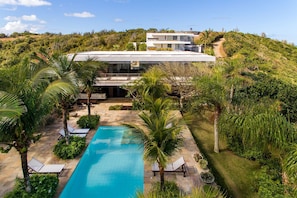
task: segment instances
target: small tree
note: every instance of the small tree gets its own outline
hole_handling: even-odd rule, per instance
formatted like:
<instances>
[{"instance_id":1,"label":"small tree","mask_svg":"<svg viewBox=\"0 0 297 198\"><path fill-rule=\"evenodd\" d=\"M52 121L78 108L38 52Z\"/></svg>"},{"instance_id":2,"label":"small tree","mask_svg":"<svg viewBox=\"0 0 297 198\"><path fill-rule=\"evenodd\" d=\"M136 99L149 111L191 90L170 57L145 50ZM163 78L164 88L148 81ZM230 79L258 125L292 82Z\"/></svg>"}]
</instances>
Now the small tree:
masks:
<instances>
[{"instance_id":1,"label":"small tree","mask_svg":"<svg viewBox=\"0 0 297 198\"><path fill-rule=\"evenodd\" d=\"M219 153L219 142L218 121L220 116L222 112L226 107L228 103L228 98L227 89L225 86L226 83L221 70L219 67L217 71L215 67L212 72L207 75L193 79L196 86L197 96L197 98L195 102L200 108L207 108L207 110L209 110L213 112L214 122L214 152Z\"/></svg>"},{"instance_id":2,"label":"small tree","mask_svg":"<svg viewBox=\"0 0 297 198\"><path fill-rule=\"evenodd\" d=\"M78 80L79 80L79 85L82 91L85 91L87 95L88 117L89 116L90 118L91 112L91 105L90 101L92 94L94 90L94 85L96 81L97 73L98 75L98 70L103 69L107 66L104 63L100 62L94 62L94 60L90 59L88 60L80 63L74 64L74 70L76 71Z\"/></svg>"},{"instance_id":3,"label":"small tree","mask_svg":"<svg viewBox=\"0 0 297 198\"><path fill-rule=\"evenodd\" d=\"M136 104L139 109L147 109L151 107L145 105L144 98L145 94L149 94L153 99L162 98L166 97L167 93L170 92L170 85L165 82L165 73L159 68L154 66L144 73L140 79L134 82L133 83L132 85L128 85L124 87L124 88L128 90L128 92L133 99L134 105Z\"/></svg>"},{"instance_id":4,"label":"small tree","mask_svg":"<svg viewBox=\"0 0 297 198\"><path fill-rule=\"evenodd\" d=\"M136 133L143 139L144 143L144 158L152 162L157 162L159 167L160 173L160 188L164 191L164 170L168 161L168 158L173 155L175 151L181 147L182 138L180 132L181 132L182 126L180 122L175 116L172 112L169 112L169 108L170 100L166 99L159 98L154 100L151 96L146 95L145 100L146 104L151 107L149 112L144 111L139 115L143 122L142 127L132 124L127 124L125 125L135 130Z\"/></svg>"},{"instance_id":5,"label":"small tree","mask_svg":"<svg viewBox=\"0 0 297 198\"><path fill-rule=\"evenodd\" d=\"M45 65L37 60L31 61L25 59L21 65L12 67L5 69L0 72L0 90L4 90L12 96L7 97L6 93L1 95L0 108L6 107L0 115L0 142L1 142L9 146L4 149L0 149L3 151L7 151L13 147L20 153L22 170L27 192L31 191L30 179L28 169L27 156L28 150L31 144L39 139L40 135L36 135L35 133L41 125L43 120L52 110L54 101L51 99L58 94L67 95L70 88L67 83L65 83L59 80L53 82L55 72L52 67L45 67ZM14 109L14 112L7 112L9 103L14 104L10 108Z\"/></svg>"},{"instance_id":6,"label":"small tree","mask_svg":"<svg viewBox=\"0 0 297 198\"><path fill-rule=\"evenodd\" d=\"M62 110L63 128L65 132L66 143L69 144L69 133L67 125L67 120L69 116L69 110L71 106L71 105L76 99L79 92L79 89L77 79L77 75L74 69L74 57L69 61L67 57L59 54L56 54L51 57L49 57L49 61L48 63L54 70L55 79L64 83L64 86L66 86L70 89L65 93L58 92L58 94L54 95L56 101L61 108ZM52 91L55 91L55 87L53 87Z\"/></svg>"}]
</instances>

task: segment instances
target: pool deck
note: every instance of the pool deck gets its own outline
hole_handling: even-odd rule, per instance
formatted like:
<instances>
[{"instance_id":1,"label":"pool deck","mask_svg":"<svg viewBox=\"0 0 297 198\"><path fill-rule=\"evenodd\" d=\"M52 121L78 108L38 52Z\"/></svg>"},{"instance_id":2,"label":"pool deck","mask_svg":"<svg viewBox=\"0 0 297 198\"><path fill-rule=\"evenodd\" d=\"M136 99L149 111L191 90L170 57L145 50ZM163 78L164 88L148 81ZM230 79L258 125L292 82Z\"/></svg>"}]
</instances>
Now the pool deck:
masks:
<instances>
[{"instance_id":1,"label":"pool deck","mask_svg":"<svg viewBox=\"0 0 297 198\"><path fill-rule=\"evenodd\" d=\"M42 135L41 139L36 143L31 145L28 154L28 160L30 160L33 156L45 164L66 164L65 169L59 177L59 185L56 198L58 197L75 168L80 159L80 156L75 159L69 160L63 160L56 157L53 153L53 149L58 140L59 135L58 131L62 128L62 120L58 119L52 124L47 126L41 131ZM183 148L172 157L172 162L179 157L183 156L186 162L188 172L184 178L182 173L165 173L165 180L174 180L185 193L190 193L192 188L201 186L203 183L199 177L199 173L203 171L193 157L194 153L199 153L199 150L187 126L182 132L184 139ZM120 99L110 99L103 101L99 104L95 104L91 109L91 113L94 114L100 115L100 125L120 125L123 123L140 123L140 118L138 117L139 111L117 110L108 110L109 106L118 104L127 105L131 105L131 102ZM13 148L10 152L6 154L0 153L0 197L4 197L4 194L12 190L15 182L15 177L22 177L20 157L17 151ZM154 182L159 181L159 174L153 176L150 163L145 161L144 186L145 191L149 191L150 185ZM79 116L87 115L87 108L83 107L74 112L71 112L69 122L72 126L77 127L76 121L78 120ZM91 130L87 136L87 143L89 143L95 132L95 130ZM181 116L179 112L175 112L177 116Z\"/></svg>"}]
</instances>

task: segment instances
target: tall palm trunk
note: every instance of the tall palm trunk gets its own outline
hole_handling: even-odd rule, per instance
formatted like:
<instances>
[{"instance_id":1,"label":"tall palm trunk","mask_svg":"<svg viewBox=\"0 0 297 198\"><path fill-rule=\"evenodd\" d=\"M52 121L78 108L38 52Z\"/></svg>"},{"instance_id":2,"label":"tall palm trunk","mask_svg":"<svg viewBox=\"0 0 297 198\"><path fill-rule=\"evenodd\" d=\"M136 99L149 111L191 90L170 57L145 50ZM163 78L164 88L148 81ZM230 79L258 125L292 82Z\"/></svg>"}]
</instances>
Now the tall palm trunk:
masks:
<instances>
[{"instance_id":1,"label":"tall palm trunk","mask_svg":"<svg viewBox=\"0 0 297 198\"><path fill-rule=\"evenodd\" d=\"M27 152L27 149L24 150L26 150L25 152L19 151L21 158L21 162L22 168L25 184L26 192L31 192L31 187L30 178L28 170Z\"/></svg>"},{"instance_id":2,"label":"tall palm trunk","mask_svg":"<svg viewBox=\"0 0 297 198\"><path fill-rule=\"evenodd\" d=\"M160 164L159 166L160 174L160 188L163 192L165 189L165 179L164 166L163 168Z\"/></svg>"},{"instance_id":3,"label":"tall palm trunk","mask_svg":"<svg viewBox=\"0 0 297 198\"><path fill-rule=\"evenodd\" d=\"M90 120L91 110L91 105L90 100L92 93L91 92L87 92L87 101L88 113L88 117Z\"/></svg>"},{"instance_id":4,"label":"tall palm trunk","mask_svg":"<svg viewBox=\"0 0 297 198\"><path fill-rule=\"evenodd\" d=\"M215 153L219 153L219 140L218 125L218 121L220 114L220 108L217 107L214 114L214 151Z\"/></svg>"},{"instance_id":5,"label":"tall palm trunk","mask_svg":"<svg viewBox=\"0 0 297 198\"><path fill-rule=\"evenodd\" d=\"M63 106L62 111L63 128L64 128L65 136L66 143L68 146L69 142L69 133L67 125L68 109L67 107Z\"/></svg>"}]
</instances>

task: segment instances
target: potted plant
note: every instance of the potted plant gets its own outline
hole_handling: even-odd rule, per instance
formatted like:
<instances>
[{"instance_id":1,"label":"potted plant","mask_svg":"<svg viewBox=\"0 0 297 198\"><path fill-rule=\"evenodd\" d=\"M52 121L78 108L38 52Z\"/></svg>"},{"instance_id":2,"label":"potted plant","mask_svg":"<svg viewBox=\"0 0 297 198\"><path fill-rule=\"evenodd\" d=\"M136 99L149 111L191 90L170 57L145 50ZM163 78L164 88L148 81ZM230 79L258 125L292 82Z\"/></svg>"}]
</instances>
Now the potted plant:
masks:
<instances>
[{"instance_id":1,"label":"potted plant","mask_svg":"<svg viewBox=\"0 0 297 198\"><path fill-rule=\"evenodd\" d=\"M201 180L205 183L208 184L209 184L213 183L215 179L212 173L210 172L202 172L200 175Z\"/></svg>"},{"instance_id":2,"label":"potted plant","mask_svg":"<svg viewBox=\"0 0 297 198\"><path fill-rule=\"evenodd\" d=\"M196 153L193 155L193 159L194 158L196 162L200 162L198 161L204 158L203 157L200 153Z\"/></svg>"},{"instance_id":3,"label":"potted plant","mask_svg":"<svg viewBox=\"0 0 297 198\"><path fill-rule=\"evenodd\" d=\"M205 170L208 169L207 164L208 166L208 161L204 159L200 159L199 162L200 167Z\"/></svg>"}]
</instances>

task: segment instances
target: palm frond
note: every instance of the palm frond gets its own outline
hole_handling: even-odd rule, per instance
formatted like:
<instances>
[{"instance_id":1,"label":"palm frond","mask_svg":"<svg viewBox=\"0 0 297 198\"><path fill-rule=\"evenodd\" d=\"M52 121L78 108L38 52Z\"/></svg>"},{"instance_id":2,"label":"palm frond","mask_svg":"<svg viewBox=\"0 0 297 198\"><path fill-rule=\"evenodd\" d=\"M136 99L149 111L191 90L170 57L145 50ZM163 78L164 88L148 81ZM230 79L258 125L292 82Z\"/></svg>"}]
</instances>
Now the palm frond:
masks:
<instances>
[{"instance_id":1,"label":"palm frond","mask_svg":"<svg viewBox=\"0 0 297 198\"><path fill-rule=\"evenodd\" d=\"M26 108L23 103L17 96L4 92L0 91L0 118L4 118L5 117L13 119L14 118L21 116L22 113L26 112Z\"/></svg>"}]
</instances>

